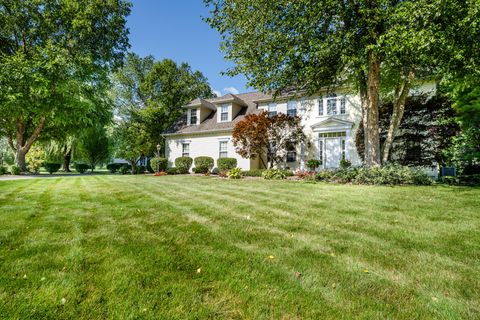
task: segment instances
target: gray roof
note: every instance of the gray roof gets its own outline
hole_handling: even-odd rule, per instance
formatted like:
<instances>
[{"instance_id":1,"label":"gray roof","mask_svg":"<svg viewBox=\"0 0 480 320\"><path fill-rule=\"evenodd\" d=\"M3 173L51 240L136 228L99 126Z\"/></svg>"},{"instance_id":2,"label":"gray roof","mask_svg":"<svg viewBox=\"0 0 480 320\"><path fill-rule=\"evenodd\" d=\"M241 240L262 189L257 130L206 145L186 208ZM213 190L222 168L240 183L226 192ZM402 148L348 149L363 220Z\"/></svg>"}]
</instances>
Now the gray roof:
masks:
<instances>
[{"instance_id":1,"label":"gray roof","mask_svg":"<svg viewBox=\"0 0 480 320\"><path fill-rule=\"evenodd\" d=\"M234 94L229 94L219 97L208 99L196 99L190 102L186 107L193 107L202 105L205 102L212 104L216 104L226 102L234 102L242 106L242 110L238 113L232 121L218 123L216 111L212 111L206 119L198 125L187 125L185 116L180 119L163 134L174 135L178 134L180 135L204 133L219 131L226 131L234 129L235 124L242 120L247 114L258 113L257 105L256 101L269 99L273 96L259 92L250 92L252 93Z\"/></svg>"}]
</instances>

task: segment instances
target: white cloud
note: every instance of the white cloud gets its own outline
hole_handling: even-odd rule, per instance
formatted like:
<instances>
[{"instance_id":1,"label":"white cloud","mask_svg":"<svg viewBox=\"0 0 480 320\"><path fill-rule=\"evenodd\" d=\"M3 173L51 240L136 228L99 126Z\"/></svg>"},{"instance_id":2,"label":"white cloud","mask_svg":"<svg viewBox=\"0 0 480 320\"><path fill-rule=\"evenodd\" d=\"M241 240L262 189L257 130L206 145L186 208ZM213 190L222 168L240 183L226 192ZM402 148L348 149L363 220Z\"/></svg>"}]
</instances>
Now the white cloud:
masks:
<instances>
[{"instance_id":1,"label":"white cloud","mask_svg":"<svg viewBox=\"0 0 480 320\"><path fill-rule=\"evenodd\" d=\"M212 90L214 94L218 97L221 97L222 95L220 91L216 90L212 89L214 90Z\"/></svg>"},{"instance_id":2,"label":"white cloud","mask_svg":"<svg viewBox=\"0 0 480 320\"><path fill-rule=\"evenodd\" d=\"M227 93L228 95L228 93L235 94L239 94L239 90L234 87L227 87L223 89L223 92Z\"/></svg>"}]
</instances>

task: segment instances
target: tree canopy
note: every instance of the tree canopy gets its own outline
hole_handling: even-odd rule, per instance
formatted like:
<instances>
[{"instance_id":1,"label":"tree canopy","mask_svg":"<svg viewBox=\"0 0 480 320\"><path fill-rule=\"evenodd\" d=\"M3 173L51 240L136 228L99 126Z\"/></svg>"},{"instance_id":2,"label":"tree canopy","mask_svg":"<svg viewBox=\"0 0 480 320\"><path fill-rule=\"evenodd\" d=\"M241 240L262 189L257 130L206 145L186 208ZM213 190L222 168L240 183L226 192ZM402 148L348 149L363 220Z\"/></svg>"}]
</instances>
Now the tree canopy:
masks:
<instances>
[{"instance_id":1,"label":"tree canopy","mask_svg":"<svg viewBox=\"0 0 480 320\"><path fill-rule=\"evenodd\" d=\"M25 171L25 156L35 141L42 137L47 138L71 127L92 124L103 112L99 106L105 107L97 102L104 97L98 94L106 85L109 71L118 66L122 61L124 51L128 48L128 31L126 27L126 17L129 13L131 4L124 0L90 0L86 1L72 0L27 0L23 1L9 0L1 0L0 5L0 112L2 116L0 123L0 134L6 136L12 149L16 150L16 163Z\"/></svg>"},{"instance_id":2,"label":"tree canopy","mask_svg":"<svg viewBox=\"0 0 480 320\"><path fill-rule=\"evenodd\" d=\"M205 20L221 33L223 41L222 48L227 58L236 64L226 72L231 75L245 74L250 85L264 91L295 90L309 94L316 93L321 89L347 85L359 92L362 104L365 133L365 165L380 165L381 157L378 108L382 93L388 92L395 101L390 132L391 137L387 141L392 140L402 117L405 100L415 78L445 72L469 71L478 72L478 44L480 12L478 1L467 2L458 0L417 0L413 1L379 0L372 1L284 0L273 1L265 0L204 0L211 9L211 16ZM388 158L389 143L387 143L387 154L382 158Z\"/></svg>"}]
</instances>

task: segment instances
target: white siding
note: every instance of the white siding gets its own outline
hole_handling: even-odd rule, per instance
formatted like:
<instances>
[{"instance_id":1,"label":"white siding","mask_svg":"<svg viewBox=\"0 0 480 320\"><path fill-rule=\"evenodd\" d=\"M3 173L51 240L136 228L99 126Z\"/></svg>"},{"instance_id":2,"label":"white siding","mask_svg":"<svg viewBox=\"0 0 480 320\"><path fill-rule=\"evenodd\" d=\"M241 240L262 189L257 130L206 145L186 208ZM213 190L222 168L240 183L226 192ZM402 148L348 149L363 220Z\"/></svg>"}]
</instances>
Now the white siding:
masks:
<instances>
[{"instance_id":1,"label":"white siding","mask_svg":"<svg viewBox=\"0 0 480 320\"><path fill-rule=\"evenodd\" d=\"M237 159L237 166L245 170L249 170L251 167L251 163L250 159L244 159L236 153L231 139L231 135L227 134L183 137L168 137L166 143L166 155L169 161L169 166L171 167L175 166L175 159L182 156L182 143L190 143L189 153L190 151L190 157L194 158L200 156L207 156L212 157L215 161L215 168L217 165L217 161L219 157L219 153L220 141L228 141L228 157L232 157Z\"/></svg>"}]
</instances>

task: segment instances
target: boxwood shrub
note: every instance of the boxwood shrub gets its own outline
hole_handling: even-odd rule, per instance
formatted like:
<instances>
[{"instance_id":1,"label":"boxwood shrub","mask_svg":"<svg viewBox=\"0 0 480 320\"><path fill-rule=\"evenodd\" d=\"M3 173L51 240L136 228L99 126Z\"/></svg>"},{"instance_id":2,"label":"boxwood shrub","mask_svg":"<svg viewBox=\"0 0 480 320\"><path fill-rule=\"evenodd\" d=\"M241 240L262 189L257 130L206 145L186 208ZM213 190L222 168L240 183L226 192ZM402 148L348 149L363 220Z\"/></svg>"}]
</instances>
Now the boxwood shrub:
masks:
<instances>
[{"instance_id":1,"label":"boxwood shrub","mask_svg":"<svg viewBox=\"0 0 480 320\"><path fill-rule=\"evenodd\" d=\"M175 166L177 169L178 173L183 174L187 174L192 166L193 160L191 157L179 157L175 159Z\"/></svg>"},{"instance_id":2,"label":"boxwood shrub","mask_svg":"<svg viewBox=\"0 0 480 320\"><path fill-rule=\"evenodd\" d=\"M194 159L195 169L195 173L201 173L205 174L211 171L214 165L214 159L210 157L206 156L199 156Z\"/></svg>"},{"instance_id":3,"label":"boxwood shrub","mask_svg":"<svg viewBox=\"0 0 480 320\"><path fill-rule=\"evenodd\" d=\"M84 173L91 168L90 165L83 163L75 163L74 166L75 170L80 173L82 174Z\"/></svg>"},{"instance_id":4,"label":"boxwood shrub","mask_svg":"<svg viewBox=\"0 0 480 320\"><path fill-rule=\"evenodd\" d=\"M172 168L167 168L166 171L166 173L170 175L174 175L178 174L178 171L176 167L170 167Z\"/></svg>"},{"instance_id":5,"label":"boxwood shrub","mask_svg":"<svg viewBox=\"0 0 480 320\"><path fill-rule=\"evenodd\" d=\"M111 164L107 164L106 168L112 173L115 173L121 168L122 164L120 163L109 163Z\"/></svg>"},{"instance_id":6,"label":"boxwood shrub","mask_svg":"<svg viewBox=\"0 0 480 320\"><path fill-rule=\"evenodd\" d=\"M51 174L58 172L61 167L61 163L59 163L47 162L43 165L47 172L49 172Z\"/></svg>"},{"instance_id":7,"label":"boxwood shrub","mask_svg":"<svg viewBox=\"0 0 480 320\"><path fill-rule=\"evenodd\" d=\"M154 170L156 172L162 172L166 170L168 165L168 160L165 158L159 157L155 157L151 159L150 158L150 163L152 170Z\"/></svg>"},{"instance_id":8,"label":"boxwood shrub","mask_svg":"<svg viewBox=\"0 0 480 320\"><path fill-rule=\"evenodd\" d=\"M217 166L220 172L225 172L237 167L237 159L235 158L221 158L217 159Z\"/></svg>"}]
</instances>

